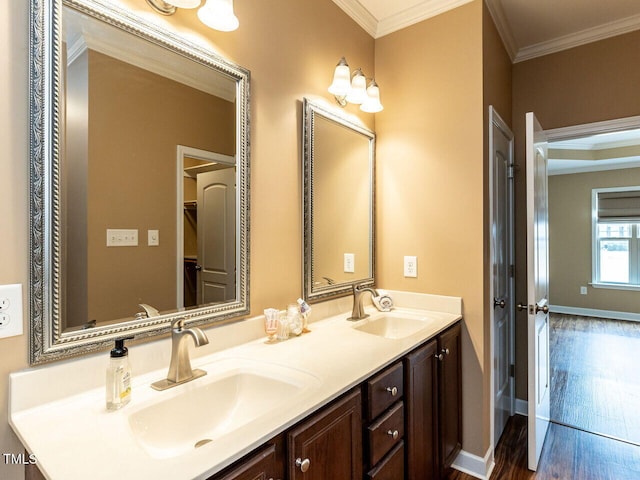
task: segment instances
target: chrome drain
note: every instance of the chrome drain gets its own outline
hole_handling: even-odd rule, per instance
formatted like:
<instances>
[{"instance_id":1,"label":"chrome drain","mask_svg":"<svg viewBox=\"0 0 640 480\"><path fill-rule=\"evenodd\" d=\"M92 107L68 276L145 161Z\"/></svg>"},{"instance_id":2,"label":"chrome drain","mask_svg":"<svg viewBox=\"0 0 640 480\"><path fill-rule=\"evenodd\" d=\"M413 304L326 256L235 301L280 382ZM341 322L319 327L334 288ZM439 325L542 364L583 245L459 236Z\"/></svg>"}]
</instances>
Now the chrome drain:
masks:
<instances>
[{"instance_id":1,"label":"chrome drain","mask_svg":"<svg viewBox=\"0 0 640 480\"><path fill-rule=\"evenodd\" d=\"M213 439L203 439L195 443L194 447L197 448L198 448L213 441L211 440Z\"/></svg>"}]
</instances>

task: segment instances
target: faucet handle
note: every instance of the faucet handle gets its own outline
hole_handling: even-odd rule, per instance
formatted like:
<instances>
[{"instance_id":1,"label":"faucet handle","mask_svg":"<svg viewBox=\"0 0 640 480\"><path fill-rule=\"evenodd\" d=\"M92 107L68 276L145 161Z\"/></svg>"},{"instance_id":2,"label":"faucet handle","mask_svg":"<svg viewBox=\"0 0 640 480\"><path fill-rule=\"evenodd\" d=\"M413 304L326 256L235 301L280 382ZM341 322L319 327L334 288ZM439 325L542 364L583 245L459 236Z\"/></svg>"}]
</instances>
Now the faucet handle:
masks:
<instances>
[{"instance_id":1,"label":"faucet handle","mask_svg":"<svg viewBox=\"0 0 640 480\"><path fill-rule=\"evenodd\" d=\"M181 330L184 328L184 318L178 318L172 322L171 327L172 329Z\"/></svg>"}]
</instances>

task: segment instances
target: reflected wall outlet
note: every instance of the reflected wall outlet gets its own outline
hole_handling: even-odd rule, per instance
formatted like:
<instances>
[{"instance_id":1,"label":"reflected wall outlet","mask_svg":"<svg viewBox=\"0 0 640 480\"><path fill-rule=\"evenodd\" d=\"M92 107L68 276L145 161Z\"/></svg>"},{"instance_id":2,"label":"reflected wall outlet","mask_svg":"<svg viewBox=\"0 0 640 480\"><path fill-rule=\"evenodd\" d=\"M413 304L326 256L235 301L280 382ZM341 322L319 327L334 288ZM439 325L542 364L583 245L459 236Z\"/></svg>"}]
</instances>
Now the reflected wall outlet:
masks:
<instances>
[{"instance_id":1,"label":"reflected wall outlet","mask_svg":"<svg viewBox=\"0 0 640 480\"><path fill-rule=\"evenodd\" d=\"M351 253L345 253L344 256L344 272L347 273L354 273L355 271L355 254Z\"/></svg>"},{"instance_id":2,"label":"reflected wall outlet","mask_svg":"<svg viewBox=\"0 0 640 480\"><path fill-rule=\"evenodd\" d=\"M585 295L587 295L588 291L587 292L587 287L585 286L581 286L580 289L580 294Z\"/></svg>"},{"instance_id":3,"label":"reflected wall outlet","mask_svg":"<svg viewBox=\"0 0 640 480\"><path fill-rule=\"evenodd\" d=\"M404 277L417 277L417 256L404 256Z\"/></svg>"},{"instance_id":4,"label":"reflected wall outlet","mask_svg":"<svg viewBox=\"0 0 640 480\"><path fill-rule=\"evenodd\" d=\"M0 338L22 335L23 331L22 291L22 284L14 284L12 285L4 285L0 286Z\"/></svg>"},{"instance_id":5,"label":"reflected wall outlet","mask_svg":"<svg viewBox=\"0 0 640 480\"><path fill-rule=\"evenodd\" d=\"M138 229L107 229L106 247L113 247L138 246Z\"/></svg>"}]
</instances>

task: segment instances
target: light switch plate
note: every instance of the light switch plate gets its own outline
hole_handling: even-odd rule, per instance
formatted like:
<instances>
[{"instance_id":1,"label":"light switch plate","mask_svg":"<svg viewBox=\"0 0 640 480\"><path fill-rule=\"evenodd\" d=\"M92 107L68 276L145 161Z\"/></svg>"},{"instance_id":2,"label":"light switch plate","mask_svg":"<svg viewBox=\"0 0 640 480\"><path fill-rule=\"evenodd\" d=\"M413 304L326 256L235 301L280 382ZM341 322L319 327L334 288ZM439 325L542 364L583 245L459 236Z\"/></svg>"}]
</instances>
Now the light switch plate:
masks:
<instances>
[{"instance_id":1,"label":"light switch plate","mask_svg":"<svg viewBox=\"0 0 640 480\"><path fill-rule=\"evenodd\" d=\"M344 272L347 273L354 273L355 271L355 254L351 253L345 253L344 256Z\"/></svg>"},{"instance_id":2,"label":"light switch plate","mask_svg":"<svg viewBox=\"0 0 640 480\"><path fill-rule=\"evenodd\" d=\"M138 229L107 229L106 247L113 247L138 246Z\"/></svg>"},{"instance_id":3,"label":"light switch plate","mask_svg":"<svg viewBox=\"0 0 640 480\"><path fill-rule=\"evenodd\" d=\"M23 319L22 296L22 284L12 284L10 285L0 285L0 338L4 338L23 334Z\"/></svg>"},{"instance_id":4,"label":"light switch plate","mask_svg":"<svg viewBox=\"0 0 640 480\"><path fill-rule=\"evenodd\" d=\"M148 246L159 246L159 230L148 230Z\"/></svg>"}]
</instances>

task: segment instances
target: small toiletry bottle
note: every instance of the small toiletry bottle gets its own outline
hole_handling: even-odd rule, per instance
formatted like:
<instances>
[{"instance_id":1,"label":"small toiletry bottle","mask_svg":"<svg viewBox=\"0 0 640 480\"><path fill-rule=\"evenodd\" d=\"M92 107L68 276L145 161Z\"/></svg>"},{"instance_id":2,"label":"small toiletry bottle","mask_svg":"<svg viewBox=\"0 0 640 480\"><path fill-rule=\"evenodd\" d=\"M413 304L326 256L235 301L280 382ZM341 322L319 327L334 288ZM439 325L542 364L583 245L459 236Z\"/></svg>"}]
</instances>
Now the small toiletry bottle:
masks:
<instances>
[{"instance_id":1,"label":"small toiletry bottle","mask_svg":"<svg viewBox=\"0 0 640 480\"><path fill-rule=\"evenodd\" d=\"M124 345L124 341L134 337L127 338L119 339L115 340L115 347L111 350L109 362L106 373L106 408L110 411L116 410L127 404L131 398L131 369L128 357L128 350Z\"/></svg>"},{"instance_id":2,"label":"small toiletry bottle","mask_svg":"<svg viewBox=\"0 0 640 480\"><path fill-rule=\"evenodd\" d=\"M287 316L290 328L290 333L296 336L298 336L302 333L303 329L303 323L298 304L289 304L287 307Z\"/></svg>"},{"instance_id":3,"label":"small toiletry bottle","mask_svg":"<svg viewBox=\"0 0 640 480\"><path fill-rule=\"evenodd\" d=\"M308 320L311 312L311 308L306 301L305 302L302 298L298 298L297 301L299 308L300 313L302 320L302 333L306 333L310 331L308 328Z\"/></svg>"}]
</instances>

